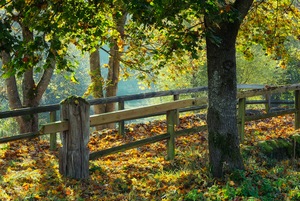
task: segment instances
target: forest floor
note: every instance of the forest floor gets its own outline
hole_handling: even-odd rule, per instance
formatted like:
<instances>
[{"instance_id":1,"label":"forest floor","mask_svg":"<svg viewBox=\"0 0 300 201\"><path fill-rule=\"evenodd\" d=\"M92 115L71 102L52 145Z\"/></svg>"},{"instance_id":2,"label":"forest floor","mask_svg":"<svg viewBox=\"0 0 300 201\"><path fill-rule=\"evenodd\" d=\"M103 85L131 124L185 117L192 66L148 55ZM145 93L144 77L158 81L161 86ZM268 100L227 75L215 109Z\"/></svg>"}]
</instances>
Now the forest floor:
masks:
<instances>
[{"instance_id":1,"label":"forest floor","mask_svg":"<svg viewBox=\"0 0 300 201\"><path fill-rule=\"evenodd\" d=\"M226 175L224 179L216 180L211 177L208 166L208 148L207 131L176 138L176 156L174 161L166 161L166 141L156 143L133 149L120 153L110 155L90 162L90 179L79 181L61 177L58 171L58 151L49 151L49 141L42 140L18 141L0 145L0 200L131 200L185 200L189 201L196 200L296 200L300 200L300 159L288 159L279 161L265 157L257 148L245 152L247 146L255 147L259 141L277 138L287 138L298 131L293 129L294 120L292 115L250 122L245 127L246 132L245 141L241 147L245 165L245 171L239 171ZM118 135L116 131L110 130L92 133L89 145L91 152L160 134L166 132L166 123L162 121L153 121L147 123L130 125L125 138ZM177 129L188 128L205 124L204 120L198 115L189 115L181 118L181 122Z\"/></svg>"}]
</instances>

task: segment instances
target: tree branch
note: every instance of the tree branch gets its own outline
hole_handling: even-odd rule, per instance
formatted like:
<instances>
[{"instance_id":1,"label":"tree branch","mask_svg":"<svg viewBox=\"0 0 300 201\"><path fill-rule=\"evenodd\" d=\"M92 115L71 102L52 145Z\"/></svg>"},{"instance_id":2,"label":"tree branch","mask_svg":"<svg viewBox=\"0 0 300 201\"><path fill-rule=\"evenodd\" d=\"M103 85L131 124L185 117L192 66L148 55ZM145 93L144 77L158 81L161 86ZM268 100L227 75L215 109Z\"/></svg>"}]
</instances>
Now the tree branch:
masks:
<instances>
[{"instance_id":1,"label":"tree branch","mask_svg":"<svg viewBox=\"0 0 300 201\"><path fill-rule=\"evenodd\" d=\"M55 67L56 64L55 59L51 58L50 59L50 67L45 69L43 74L39 82L38 83L36 90L36 102L39 102L41 99L49 84L51 80Z\"/></svg>"},{"instance_id":2,"label":"tree branch","mask_svg":"<svg viewBox=\"0 0 300 201\"><path fill-rule=\"evenodd\" d=\"M237 9L238 10L240 14L240 18L241 20L244 19L247 14L253 3L253 0L236 0L234 4L233 3L233 7Z\"/></svg>"},{"instance_id":3,"label":"tree branch","mask_svg":"<svg viewBox=\"0 0 300 201\"><path fill-rule=\"evenodd\" d=\"M19 108L22 106L20 98L18 91L16 79L14 75L5 80L7 97L8 97L9 101L9 107L12 109ZM10 61L11 59L10 54L5 51L2 51L1 54L3 65L7 65Z\"/></svg>"}]
</instances>

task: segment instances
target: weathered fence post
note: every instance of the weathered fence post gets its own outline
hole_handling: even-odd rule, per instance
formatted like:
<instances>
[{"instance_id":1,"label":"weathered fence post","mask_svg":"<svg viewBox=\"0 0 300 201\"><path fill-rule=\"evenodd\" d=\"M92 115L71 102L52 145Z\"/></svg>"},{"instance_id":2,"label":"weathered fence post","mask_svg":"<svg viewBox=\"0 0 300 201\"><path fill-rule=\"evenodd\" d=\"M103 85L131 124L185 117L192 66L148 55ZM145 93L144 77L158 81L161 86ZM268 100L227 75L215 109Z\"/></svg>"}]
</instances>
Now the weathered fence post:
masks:
<instances>
[{"instance_id":1,"label":"weathered fence post","mask_svg":"<svg viewBox=\"0 0 300 201\"><path fill-rule=\"evenodd\" d=\"M171 111L167 111L167 133L170 134L170 137L168 141L167 142L167 160L173 160L175 157L175 126L176 110L169 110Z\"/></svg>"},{"instance_id":2,"label":"weathered fence post","mask_svg":"<svg viewBox=\"0 0 300 201\"><path fill-rule=\"evenodd\" d=\"M180 124L179 113L179 109L176 109L175 124L178 125ZM179 94L175 94L174 96L173 94L173 99L174 101L179 100Z\"/></svg>"},{"instance_id":3,"label":"weathered fence post","mask_svg":"<svg viewBox=\"0 0 300 201\"><path fill-rule=\"evenodd\" d=\"M62 147L59 154L59 170L62 175L71 178L80 179L84 179L89 177L89 150L87 146L89 139L89 131L90 125L89 110L90 106L89 103L82 98L73 96L68 98L61 103L61 121L68 121L68 130L61 133Z\"/></svg>"},{"instance_id":4,"label":"weathered fence post","mask_svg":"<svg viewBox=\"0 0 300 201\"><path fill-rule=\"evenodd\" d=\"M296 108L295 117L295 126L294 124L295 129L299 129L300 127L300 92L299 90L295 90L295 110Z\"/></svg>"},{"instance_id":5,"label":"weathered fence post","mask_svg":"<svg viewBox=\"0 0 300 201\"><path fill-rule=\"evenodd\" d=\"M240 142L242 143L244 140L244 135L245 119L246 102L246 98L240 98L238 101L238 129L240 137Z\"/></svg>"},{"instance_id":6,"label":"weathered fence post","mask_svg":"<svg viewBox=\"0 0 300 201\"><path fill-rule=\"evenodd\" d=\"M120 121L117 123L119 124L118 131L119 135L123 135L124 137L125 133L125 125L124 120ZM124 100L120 100L118 103L118 110L124 110L125 107Z\"/></svg>"},{"instance_id":7,"label":"weathered fence post","mask_svg":"<svg viewBox=\"0 0 300 201\"><path fill-rule=\"evenodd\" d=\"M55 133L51 133L50 136L50 150L53 151L56 149L57 139L57 134ZM56 111L52 111L51 113L50 111L50 122L55 122L56 120Z\"/></svg>"},{"instance_id":8,"label":"weathered fence post","mask_svg":"<svg viewBox=\"0 0 300 201\"><path fill-rule=\"evenodd\" d=\"M265 99L266 97L266 101L265 108L266 112L269 113L271 108L271 94L266 94Z\"/></svg>"}]
</instances>

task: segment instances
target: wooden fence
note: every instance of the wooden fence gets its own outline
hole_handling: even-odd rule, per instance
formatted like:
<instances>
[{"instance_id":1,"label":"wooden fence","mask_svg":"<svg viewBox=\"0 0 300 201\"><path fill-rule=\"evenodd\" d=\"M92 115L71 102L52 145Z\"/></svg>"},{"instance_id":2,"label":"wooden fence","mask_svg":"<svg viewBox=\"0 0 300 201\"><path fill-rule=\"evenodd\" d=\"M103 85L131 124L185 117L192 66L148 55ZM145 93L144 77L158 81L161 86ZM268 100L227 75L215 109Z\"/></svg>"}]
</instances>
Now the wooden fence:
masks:
<instances>
[{"instance_id":1,"label":"wooden fence","mask_svg":"<svg viewBox=\"0 0 300 201\"><path fill-rule=\"evenodd\" d=\"M204 87L199 87L186 89L174 90L163 91L143 93L136 94L104 98L89 100L90 105L104 104L111 103L118 103L118 109L123 111L125 105L125 101L139 100L144 99L159 97L169 96L173 96L173 100L178 100L180 95L185 94L192 94L202 92L207 92L207 86L202 86ZM66 127L66 124L60 124L61 122L56 119L57 114L60 110L60 104L53 104L49 105L31 108L25 108L8 111L0 112L0 119L15 117L25 115L49 112L50 114L50 125L53 124L53 127L60 127L60 131ZM24 133L22 134L4 138L0 138L0 143L3 143L18 140L39 136L45 134L50 134L50 146L51 150L56 150L56 133L53 132L51 133L52 126L45 125L41 132L33 133ZM264 87L263 85L245 85L241 84L243 85L238 85L238 89L260 89ZM204 109L206 106L198 106L196 107L179 109L176 113L178 117L178 113L181 112L190 111L200 109ZM120 120L118 123L119 133L124 135L124 120ZM148 116L162 115L158 113L153 114ZM145 115L140 117L149 117ZM176 123L178 123L178 118L176 119Z\"/></svg>"},{"instance_id":2,"label":"wooden fence","mask_svg":"<svg viewBox=\"0 0 300 201\"><path fill-rule=\"evenodd\" d=\"M290 114L295 114L295 129L296 129L300 128L300 84L293 84L293 85L277 87L266 87L262 89L256 90L251 90L239 92L237 95L238 103L238 125L241 143L242 142L244 141L244 125L246 121L251 121L255 120L262 119ZM290 91L294 92L294 108L290 109L287 109L279 111L272 111L271 108L271 104L270 97L272 94L276 94L288 92L292 92ZM247 103L246 99L251 97L255 97L256 96L262 96L266 99L263 103L265 104L266 112L265 114L261 114L250 116L246 116L246 103ZM290 104L292 102L285 102L287 101L283 102L286 104Z\"/></svg>"},{"instance_id":3,"label":"wooden fence","mask_svg":"<svg viewBox=\"0 0 300 201\"><path fill-rule=\"evenodd\" d=\"M109 113L95 115L89 116L89 109L90 105L117 101L122 103L126 100L133 99L134 96L124 96L122 97L114 97L107 99L101 99L89 101L75 97L71 97L62 102L60 106L58 105L46 106L49 109L42 108L27 109L27 112L48 111L51 107L51 113L61 107L61 120L43 125L38 133L23 134L16 136L1 138L0 143L21 139L43 135L45 134L61 132L62 143L63 145L60 151L60 172L65 176L75 178L88 178L88 161L96 159L103 156L163 140L167 140L167 158L171 160L175 157L175 139L176 137L205 130L207 126L203 126L185 130L177 131L174 130L179 109L186 109L191 107L200 109L208 102L204 99L196 99L176 100L171 102L132 109L122 110ZM289 85L291 86L261 88L261 89L242 91L237 94L238 104L238 124L241 140L244 138L244 125L245 121L249 121L264 118L287 114L295 113L295 127L299 129L300 111L300 99L299 95L300 85ZM159 114L166 114L167 118L167 133L159 135L100 151L91 153L86 148L89 138L89 127L104 124L118 122L123 122L127 120L140 118ZM246 103L246 99L250 97L259 96L269 97L270 94L287 92L289 91L295 91L295 108L277 112L271 112L264 114L249 117L245 115ZM178 96L181 92L186 93L204 91L208 88L202 87L192 89L177 91L173 91L150 93L139 95L135 95L135 99L142 99L143 96L148 98L168 95ZM17 115L27 114L23 110L14 111ZM261 103L266 104L267 109L270 102L267 100ZM13 116L10 112L4 117ZM0 118L3 117L3 113L0 113Z\"/></svg>"}]
</instances>

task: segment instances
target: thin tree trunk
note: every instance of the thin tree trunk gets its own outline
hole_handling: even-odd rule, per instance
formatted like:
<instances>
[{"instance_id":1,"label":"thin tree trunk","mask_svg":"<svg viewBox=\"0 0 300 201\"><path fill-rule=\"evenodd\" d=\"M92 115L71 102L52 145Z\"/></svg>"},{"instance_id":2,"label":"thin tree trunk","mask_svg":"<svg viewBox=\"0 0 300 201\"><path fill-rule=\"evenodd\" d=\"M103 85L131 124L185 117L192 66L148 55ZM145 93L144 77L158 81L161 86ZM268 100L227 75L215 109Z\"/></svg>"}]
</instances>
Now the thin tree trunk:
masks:
<instances>
[{"instance_id":1,"label":"thin tree trunk","mask_svg":"<svg viewBox=\"0 0 300 201\"><path fill-rule=\"evenodd\" d=\"M99 49L97 49L97 50L91 53L90 56L90 70L91 84L92 94L94 98L103 98L103 79L101 73L100 60L100 56ZM94 105L94 113L96 114L100 114L105 112L105 104L101 104L99 105ZM103 129L107 126L103 125L101 125L96 127L96 131L97 129L98 131Z\"/></svg>"},{"instance_id":2,"label":"thin tree trunk","mask_svg":"<svg viewBox=\"0 0 300 201\"><path fill-rule=\"evenodd\" d=\"M112 42L113 44L110 50L109 67L108 77L107 79L109 84L108 85L106 91L106 97L116 96L117 94L119 80L120 68L120 59L122 54L118 45L118 43L116 39L115 38ZM122 16L117 19L116 23L117 27L117 30L119 33L122 40L124 36L124 28L126 20L127 14L127 12L123 11ZM108 105L107 103L105 110L106 112L110 112L115 111L116 107L115 103L109 103ZM108 124L108 128L115 128L115 124Z\"/></svg>"},{"instance_id":3,"label":"thin tree trunk","mask_svg":"<svg viewBox=\"0 0 300 201\"><path fill-rule=\"evenodd\" d=\"M9 100L9 107L12 109L21 108L22 106L22 104L20 98L19 93L17 89L17 82L15 76L11 76L5 80L6 90L7 96ZM3 50L1 53L2 62L3 66L6 66L7 71L5 72L9 71L9 67L8 65L11 60L10 54Z\"/></svg>"}]
</instances>

